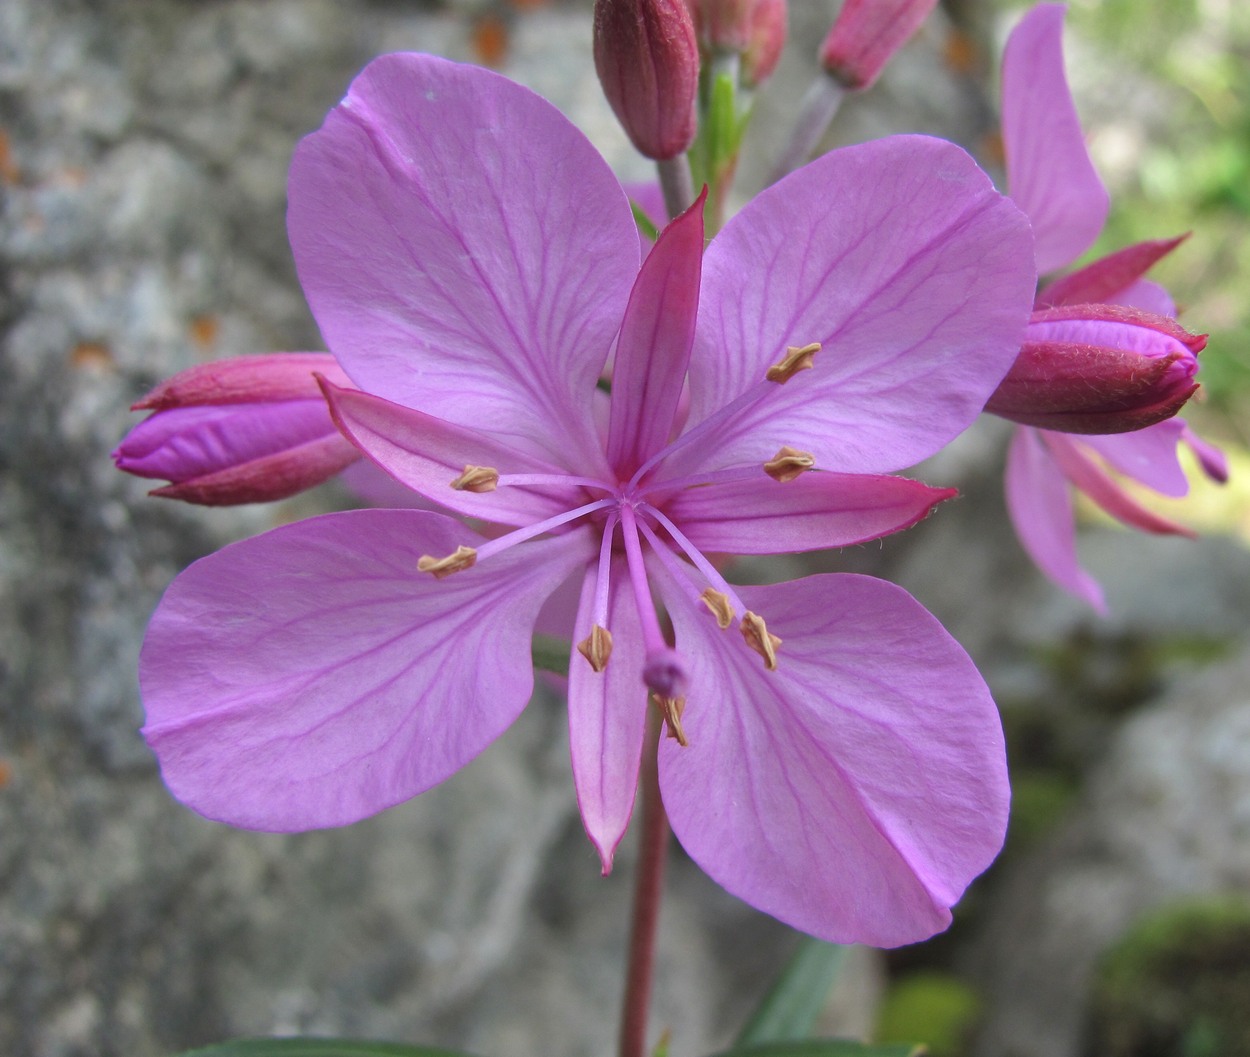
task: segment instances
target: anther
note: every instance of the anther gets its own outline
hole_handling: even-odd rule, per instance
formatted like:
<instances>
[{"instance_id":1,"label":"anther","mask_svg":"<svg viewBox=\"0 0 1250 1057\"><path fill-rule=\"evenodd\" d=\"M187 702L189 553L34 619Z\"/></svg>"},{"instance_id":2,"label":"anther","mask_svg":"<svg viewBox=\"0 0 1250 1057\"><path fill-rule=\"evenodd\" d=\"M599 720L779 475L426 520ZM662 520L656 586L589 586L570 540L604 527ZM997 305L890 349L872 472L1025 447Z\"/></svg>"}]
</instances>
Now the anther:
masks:
<instances>
[{"instance_id":1,"label":"anther","mask_svg":"<svg viewBox=\"0 0 1250 1057\"><path fill-rule=\"evenodd\" d=\"M688 747L689 743L684 731L681 721L685 708L686 701L684 697L664 697L658 694L653 694L652 699L659 710L664 721L667 737L676 741L683 747Z\"/></svg>"},{"instance_id":2,"label":"anther","mask_svg":"<svg viewBox=\"0 0 1250 1057\"><path fill-rule=\"evenodd\" d=\"M788 483L815 466L815 459L813 454L784 445L772 459L763 464L764 471L775 480L781 483Z\"/></svg>"},{"instance_id":3,"label":"anther","mask_svg":"<svg viewBox=\"0 0 1250 1057\"><path fill-rule=\"evenodd\" d=\"M747 611L742 620L740 628L747 645L764 659L766 668L771 671L777 668L776 649L782 645L782 639L768 632L764 619L755 613Z\"/></svg>"},{"instance_id":4,"label":"anther","mask_svg":"<svg viewBox=\"0 0 1250 1057\"><path fill-rule=\"evenodd\" d=\"M788 346L786 356L779 362L769 367L765 376L767 381L783 384L788 381L799 371L810 369L814 366L813 357L821 348L820 343L811 343L802 347Z\"/></svg>"},{"instance_id":5,"label":"anther","mask_svg":"<svg viewBox=\"0 0 1250 1057\"><path fill-rule=\"evenodd\" d=\"M596 673L602 672L605 668L611 655L613 643L611 633L605 628L597 624L592 627L590 635L577 645L577 649L589 663Z\"/></svg>"},{"instance_id":6,"label":"anther","mask_svg":"<svg viewBox=\"0 0 1250 1057\"><path fill-rule=\"evenodd\" d=\"M495 490L500 476L498 471L491 467L468 464L464 468L463 473L451 482L451 487L456 490L462 490L477 493L483 493Z\"/></svg>"},{"instance_id":7,"label":"anther","mask_svg":"<svg viewBox=\"0 0 1250 1057\"><path fill-rule=\"evenodd\" d=\"M725 630L732 624L734 613L733 608L727 595L710 587L701 592L700 598L708 607L715 617L720 629Z\"/></svg>"},{"instance_id":8,"label":"anther","mask_svg":"<svg viewBox=\"0 0 1250 1057\"><path fill-rule=\"evenodd\" d=\"M420 572L426 572L431 574L439 580L452 574L472 567L476 560L477 550L460 544L452 554L442 558L435 558L429 555L423 555L418 559L417 567Z\"/></svg>"}]
</instances>

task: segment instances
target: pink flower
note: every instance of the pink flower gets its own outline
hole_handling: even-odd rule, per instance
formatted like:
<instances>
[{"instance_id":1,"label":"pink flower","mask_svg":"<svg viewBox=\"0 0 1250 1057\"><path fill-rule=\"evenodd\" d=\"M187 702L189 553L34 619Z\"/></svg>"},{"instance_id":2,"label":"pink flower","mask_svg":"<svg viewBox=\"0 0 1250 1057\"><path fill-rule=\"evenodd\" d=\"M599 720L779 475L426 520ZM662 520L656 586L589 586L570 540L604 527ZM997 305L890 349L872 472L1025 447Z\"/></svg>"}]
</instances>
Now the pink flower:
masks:
<instances>
[{"instance_id":1,"label":"pink flower","mask_svg":"<svg viewBox=\"0 0 1250 1057\"><path fill-rule=\"evenodd\" d=\"M348 823L413 797L463 767L511 724L532 694L531 636L544 602L571 578L580 590L569 675L570 746L580 811L606 871L632 813L648 706L665 717L659 781L674 831L692 857L729 891L801 929L830 939L896 945L943 929L964 886L994 858L1003 837L1008 797L1001 731L989 691L960 647L902 589L864 576L826 575L765 587L733 587L706 555L788 553L864 541L915 523L950 492L885 475L940 448L973 420L1018 349L1034 281L1024 219L958 148L910 136L833 152L760 195L704 249L701 202L672 222L639 268L639 240L625 196L603 160L550 104L492 73L421 55L391 55L372 62L292 161L288 225L300 279L326 341L359 391L324 385L340 428L394 478L465 518L498 526L488 539L455 518L427 512L366 510L315 518L231 546L191 566L171 585L154 617L140 662L149 738L173 793L209 818L279 832ZM612 353L611 397L596 385Z\"/></svg>"},{"instance_id":2,"label":"pink flower","mask_svg":"<svg viewBox=\"0 0 1250 1057\"><path fill-rule=\"evenodd\" d=\"M283 499L329 479L359 459L359 454L335 428L317 385L317 372L348 384L332 355L312 353L279 353L235 358L193 367L162 383L131 409L154 412L125 437L112 456L118 469L143 477L171 481L150 494L206 505L229 505Z\"/></svg>"},{"instance_id":3,"label":"pink flower","mask_svg":"<svg viewBox=\"0 0 1250 1057\"><path fill-rule=\"evenodd\" d=\"M821 47L820 60L826 71L851 90L866 90L875 82L889 60L906 42L919 27L935 6L936 0L844 0L835 22Z\"/></svg>"},{"instance_id":4,"label":"pink flower","mask_svg":"<svg viewBox=\"0 0 1250 1057\"><path fill-rule=\"evenodd\" d=\"M1175 307L1164 289L1143 278L1145 271L1182 241L1176 239L1129 246L1044 286L1039 292L1022 359L986 408L1018 421L1049 425L1051 430L1020 426L1010 448L1006 480L1008 509L1020 541L1039 568L1057 584L1102 612L1106 608L1101 588L1077 563L1071 488L1075 487L1124 524L1147 532L1190 534L1185 528L1146 510L1106 471L1108 467L1166 496L1184 496L1189 486L1175 453L1180 441L1193 448L1205 473L1220 481L1228 477L1222 453L1199 438L1179 418L1156 422L1134 432L1116 432L1143 420L1174 414L1195 389L1196 355L1204 343L1172 323ZM1063 4L1041 4L1032 9L1011 33L1003 58L1003 133L1011 198L1028 214L1034 230L1036 263L1041 275L1068 265L1094 243L1108 215L1108 195L1090 160L1064 74L1062 44ZM1055 354L1056 320L1066 320L1061 339L1103 354L1087 375L1105 387L1091 402L1095 415L1068 404L1069 421L1047 415L1045 405L1070 379L1036 379L1029 394L1018 383L1035 366L1039 346ZM1030 398L1035 402L1031 419L1022 414Z\"/></svg>"}]
</instances>

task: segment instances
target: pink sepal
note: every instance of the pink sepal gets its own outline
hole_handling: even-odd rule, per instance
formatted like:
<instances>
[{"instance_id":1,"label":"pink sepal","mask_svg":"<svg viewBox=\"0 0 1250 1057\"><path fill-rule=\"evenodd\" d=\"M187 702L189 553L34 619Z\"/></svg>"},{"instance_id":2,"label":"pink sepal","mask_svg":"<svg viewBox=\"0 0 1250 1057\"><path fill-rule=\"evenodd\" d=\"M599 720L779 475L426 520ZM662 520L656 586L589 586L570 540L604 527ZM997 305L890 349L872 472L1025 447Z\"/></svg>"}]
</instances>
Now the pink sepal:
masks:
<instances>
[{"instance_id":1,"label":"pink sepal","mask_svg":"<svg viewBox=\"0 0 1250 1057\"><path fill-rule=\"evenodd\" d=\"M314 375L320 373L337 385L351 387L351 383L332 355L327 353L285 352L242 356L193 366L164 381L131 406L131 410L157 411L181 407L319 399L321 394Z\"/></svg>"},{"instance_id":2,"label":"pink sepal","mask_svg":"<svg viewBox=\"0 0 1250 1057\"><path fill-rule=\"evenodd\" d=\"M1157 262L1171 252L1189 237L1189 233L1170 239L1139 242L1097 259L1086 266L1045 285L1038 294L1036 308L1117 301L1118 295L1131 288Z\"/></svg>"}]
</instances>

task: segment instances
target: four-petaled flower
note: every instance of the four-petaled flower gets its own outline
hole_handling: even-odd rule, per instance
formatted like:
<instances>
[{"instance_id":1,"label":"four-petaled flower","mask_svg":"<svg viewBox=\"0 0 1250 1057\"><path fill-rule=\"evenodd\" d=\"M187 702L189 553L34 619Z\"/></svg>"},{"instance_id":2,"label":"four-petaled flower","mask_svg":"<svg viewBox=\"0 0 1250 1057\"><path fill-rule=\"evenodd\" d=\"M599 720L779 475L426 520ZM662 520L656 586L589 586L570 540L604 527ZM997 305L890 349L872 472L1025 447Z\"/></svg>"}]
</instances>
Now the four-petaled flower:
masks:
<instances>
[{"instance_id":1,"label":"four-petaled flower","mask_svg":"<svg viewBox=\"0 0 1250 1057\"><path fill-rule=\"evenodd\" d=\"M659 708L668 732L659 756L661 792L677 838L714 879L755 906L822 938L890 945L918 940L946 926L950 907L1001 847L1008 798L1001 730L990 694L965 653L904 590L866 576L824 575L766 587L731 586L713 555L794 553L866 541L915 523L950 492L888 475L938 450L974 419L1018 350L1034 286L1026 221L957 147L922 137L896 138L829 154L760 195L704 250L701 203L673 221L639 267L639 240L625 196L601 157L552 106L495 74L427 56L393 55L373 61L292 161L288 221L299 276L328 346L358 390L324 383L336 423L358 448L405 485L489 531L438 513L372 509L315 518L236 544L189 567L168 590L153 620L140 662L149 738L173 793L204 814L242 826L282 831L345 824L410 798L461 768L512 723L532 693L531 637L541 609L567 580L581 592L570 632L569 711L572 763L581 816L607 870L633 808L648 707ZM610 395L598 382L611 355Z\"/></svg>"},{"instance_id":2,"label":"four-petaled flower","mask_svg":"<svg viewBox=\"0 0 1250 1057\"><path fill-rule=\"evenodd\" d=\"M1128 433L1131 424L1113 415L1106 431L1087 422L1060 430L1018 426L1009 449L1005 487L1008 509L1018 537L1031 558L1051 580L1100 611L1106 608L1101 587L1077 562L1072 488L1078 489L1123 524L1149 532L1193 535L1188 529L1152 512L1131 497L1106 466L1165 496L1185 496L1190 485L1176 455L1181 441L1193 450L1204 472L1217 481L1228 478L1223 454L1197 436L1182 419L1170 418ZM1108 215L1108 195L1089 157L1064 72L1062 44L1063 4L1041 4L1032 9L1011 33L1003 58L1002 110L1009 193L1030 218L1034 232L1037 270L1044 275L1070 264L1095 242ZM1148 269L1183 240L1175 239L1134 244L1049 283L1039 291L1026 345L1053 342L1056 320L1063 324L1063 341L1088 347L1112 346L1172 364L1172 372L1141 392L1159 398L1158 414L1173 414L1195 388L1196 353L1204 340L1188 335L1171 321L1177 310L1165 289L1142 277Z\"/></svg>"}]
</instances>

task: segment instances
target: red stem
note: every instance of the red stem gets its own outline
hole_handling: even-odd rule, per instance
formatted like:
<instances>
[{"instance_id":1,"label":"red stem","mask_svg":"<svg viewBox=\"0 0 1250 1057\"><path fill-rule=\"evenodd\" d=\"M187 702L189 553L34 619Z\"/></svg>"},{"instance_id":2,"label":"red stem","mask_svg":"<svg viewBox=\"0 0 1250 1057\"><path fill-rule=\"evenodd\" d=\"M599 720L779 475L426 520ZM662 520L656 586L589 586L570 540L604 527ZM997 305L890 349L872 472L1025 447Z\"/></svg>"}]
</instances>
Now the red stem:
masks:
<instances>
[{"instance_id":1,"label":"red stem","mask_svg":"<svg viewBox=\"0 0 1250 1057\"><path fill-rule=\"evenodd\" d=\"M658 710L650 708L640 776L642 791L642 829L632 917L628 965L623 1002L619 1049L619 1057L645 1057L649 1005L652 986L655 949L669 832L658 783L657 751L661 722Z\"/></svg>"}]
</instances>

